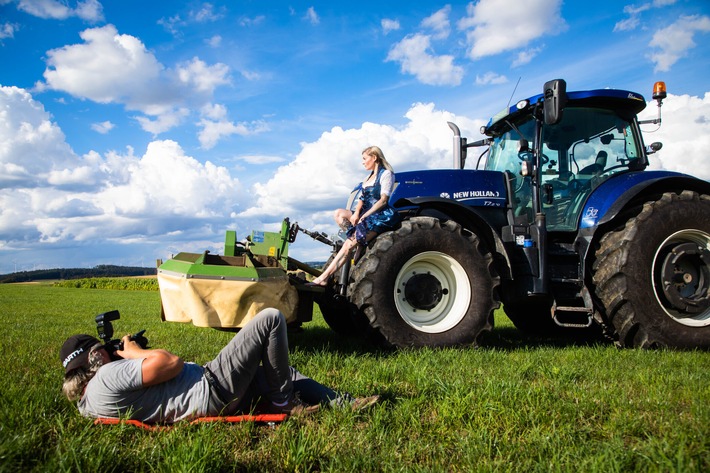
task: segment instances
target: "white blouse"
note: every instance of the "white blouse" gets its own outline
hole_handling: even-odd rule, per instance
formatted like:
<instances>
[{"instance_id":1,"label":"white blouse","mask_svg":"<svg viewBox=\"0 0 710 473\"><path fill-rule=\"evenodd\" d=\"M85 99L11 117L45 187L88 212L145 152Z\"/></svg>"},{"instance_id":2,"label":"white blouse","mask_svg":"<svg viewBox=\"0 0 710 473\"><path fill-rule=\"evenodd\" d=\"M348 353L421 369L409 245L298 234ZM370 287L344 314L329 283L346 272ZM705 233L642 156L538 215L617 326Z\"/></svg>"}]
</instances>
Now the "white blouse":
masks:
<instances>
[{"instance_id":1,"label":"white blouse","mask_svg":"<svg viewBox=\"0 0 710 473\"><path fill-rule=\"evenodd\" d=\"M394 175L390 170L385 169L382 173L380 179L381 193L390 197L392 190L394 182ZM362 183L362 187L369 187L373 186L376 180L376 175L373 174L371 178Z\"/></svg>"}]
</instances>

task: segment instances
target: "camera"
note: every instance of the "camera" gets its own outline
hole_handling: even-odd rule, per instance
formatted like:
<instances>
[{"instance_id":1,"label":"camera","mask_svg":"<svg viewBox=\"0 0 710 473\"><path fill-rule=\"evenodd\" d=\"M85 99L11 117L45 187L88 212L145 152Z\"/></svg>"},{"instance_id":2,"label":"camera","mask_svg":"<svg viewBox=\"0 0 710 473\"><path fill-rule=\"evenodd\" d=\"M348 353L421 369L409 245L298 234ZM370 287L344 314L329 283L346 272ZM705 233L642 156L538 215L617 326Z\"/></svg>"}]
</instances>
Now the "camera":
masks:
<instances>
[{"instance_id":1,"label":"camera","mask_svg":"<svg viewBox=\"0 0 710 473\"><path fill-rule=\"evenodd\" d=\"M116 352L118 350L123 350L123 342L119 339L112 339L113 335L113 326L111 322L120 319L120 314L118 310L114 310L97 315L95 319L99 338L104 343L104 347L112 359L122 359ZM146 330L142 330L130 336L130 340L135 341L142 348L148 348L148 341L144 334Z\"/></svg>"}]
</instances>

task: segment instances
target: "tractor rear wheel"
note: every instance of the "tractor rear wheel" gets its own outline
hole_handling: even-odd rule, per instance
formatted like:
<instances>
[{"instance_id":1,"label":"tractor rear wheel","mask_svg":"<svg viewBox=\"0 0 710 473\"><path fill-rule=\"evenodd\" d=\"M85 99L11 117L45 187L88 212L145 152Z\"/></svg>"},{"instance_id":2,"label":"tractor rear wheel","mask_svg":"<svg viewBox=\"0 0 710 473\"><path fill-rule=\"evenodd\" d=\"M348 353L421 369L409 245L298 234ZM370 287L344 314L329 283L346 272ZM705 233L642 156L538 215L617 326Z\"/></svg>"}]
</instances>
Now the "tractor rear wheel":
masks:
<instances>
[{"instance_id":1,"label":"tractor rear wheel","mask_svg":"<svg viewBox=\"0 0 710 473\"><path fill-rule=\"evenodd\" d=\"M451 221L443 222L433 217L416 217L404 221L399 229L380 235L366 254L353 270L348 290L349 298L367 317L372 328L379 332L388 344L399 347L445 346L473 344L482 332L491 330L493 325L493 312L500 305L497 297L498 277L493 274L492 255L484 249L478 237Z\"/></svg>"},{"instance_id":2,"label":"tractor rear wheel","mask_svg":"<svg viewBox=\"0 0 710 473\"><path fill-rule=\"evenodd\" d=\"M710 348L710 218L710 196L684 190L680 195L666 192L659 200L646 203L638 215L628 220L622 229L610 232L601 239L593 269L597 296L602 302L601 318L617 333L619 346L628 347L643 347Z\"/></svg>"}]
</instances>

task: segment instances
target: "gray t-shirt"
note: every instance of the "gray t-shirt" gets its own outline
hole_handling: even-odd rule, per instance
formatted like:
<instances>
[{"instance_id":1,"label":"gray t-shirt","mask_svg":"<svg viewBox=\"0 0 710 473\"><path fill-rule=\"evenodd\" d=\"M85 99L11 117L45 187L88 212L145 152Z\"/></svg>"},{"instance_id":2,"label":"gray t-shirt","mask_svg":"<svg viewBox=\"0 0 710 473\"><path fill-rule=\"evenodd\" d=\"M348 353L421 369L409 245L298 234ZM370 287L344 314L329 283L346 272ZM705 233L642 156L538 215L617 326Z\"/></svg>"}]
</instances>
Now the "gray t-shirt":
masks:
<instances>
[{"instance_id":1,"label":"gray t-shirt","mask_svg":"<svg viewBox=\"0 0 710 473\"><path fill-rule=\"evenodd\" d=\"M203 374L205 368L194 363L185 363L181 372L174 378L163 383L146 387L142 387L142 373L141 368L143 359L130 359L113 361L101 367L87 385L84 395L77 404L81 414L88 417L104 417L115 418L127 416L130 418L150 423L163 422L171 422L207 415L210 386Z\"/></svg>"}]
</instances>

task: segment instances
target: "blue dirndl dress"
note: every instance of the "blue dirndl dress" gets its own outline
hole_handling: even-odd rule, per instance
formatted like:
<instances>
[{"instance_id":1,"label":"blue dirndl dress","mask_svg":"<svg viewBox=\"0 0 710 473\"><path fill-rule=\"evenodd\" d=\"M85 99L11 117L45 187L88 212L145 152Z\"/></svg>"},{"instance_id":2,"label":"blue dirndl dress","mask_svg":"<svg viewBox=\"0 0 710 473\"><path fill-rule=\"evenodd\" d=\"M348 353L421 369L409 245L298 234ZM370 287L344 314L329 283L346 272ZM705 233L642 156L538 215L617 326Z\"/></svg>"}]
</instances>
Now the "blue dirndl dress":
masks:
<instances>
[{"instance_id":1,"label":"blue dirndl dress","mask_svg":"<svg viewBox=\"0 0 710 473\"><path fill-rule=\"evenodd\" d=\"M347 231L348 238L354 234L356 239L359 244L364 245L367 243L366 238L368 232L376 232L377 234L395 229L397 225L401 222L401 216L388 204L376 212L366 218ZM380 178L385 169L380 167L375 182L372 186L364 187L361 182L361 186L362 193L359 199L364 202L361 211L363 213L367 212L381 197L381 189Z\"/></svg>"}]
</instances>

